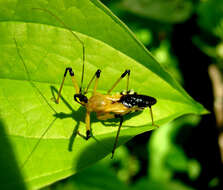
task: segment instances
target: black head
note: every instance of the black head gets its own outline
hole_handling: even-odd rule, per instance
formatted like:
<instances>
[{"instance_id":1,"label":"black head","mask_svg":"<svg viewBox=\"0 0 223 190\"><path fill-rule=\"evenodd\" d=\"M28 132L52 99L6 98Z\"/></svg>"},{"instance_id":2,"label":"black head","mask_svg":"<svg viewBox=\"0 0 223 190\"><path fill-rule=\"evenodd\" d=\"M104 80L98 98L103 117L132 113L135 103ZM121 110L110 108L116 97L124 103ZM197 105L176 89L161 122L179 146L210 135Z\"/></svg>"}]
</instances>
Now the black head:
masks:
<instances>
[{"instance_id":1,"label":"black head","mask_svg":"<svg viewBox=\"0 0 223 190\"><path fill-rule=\"evenodd\" d=\"M82 104L88 103L88 99L85 95L81 94L75 94L74 96L74 100L79 103Z\"/></svg>"},{"instance_id":2,"label":"black head","mask_svg":"<svg viewBox=\"0 0 223 190\"><path fill-rule=\"evenodd\" d=\"M154 98L149 96L143 95L139 95L135 93L136 94L130 94L124 95L120 98L119 102L120 102L125 106L129 108L134 107L142 108L142 109L147 107L151 107L152 105L156 104L157 100Z\"/></svg>"}]
</instances>

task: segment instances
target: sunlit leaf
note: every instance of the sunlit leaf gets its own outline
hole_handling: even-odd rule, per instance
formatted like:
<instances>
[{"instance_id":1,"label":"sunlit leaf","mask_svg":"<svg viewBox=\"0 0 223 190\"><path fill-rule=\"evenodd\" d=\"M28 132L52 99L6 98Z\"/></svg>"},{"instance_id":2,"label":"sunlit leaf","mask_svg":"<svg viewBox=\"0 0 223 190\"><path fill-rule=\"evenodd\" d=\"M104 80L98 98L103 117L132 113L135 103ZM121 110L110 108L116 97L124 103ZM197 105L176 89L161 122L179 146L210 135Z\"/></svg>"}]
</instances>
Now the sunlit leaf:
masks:
<instances>
[{"instance_id":1,"label":"sunlit leaf","mask_svg":"<svg viewBox=\"0 0 223 190\"><path fill-rule=\"evenodd\" d=\"M156 61L134 36L130 30L105 7L98 0L59 0L55 1L27 0L10 1L2 0L0 4L0 98L0 115L3 122L2 126L11 145L23 177L29 189L37 189L69 176L98 161L110 153L113 147L118 123L110 122L103 123L97 120L93 113L91 125L93 137L87 141L76 134L78 128L83 135L85 131L85 109L74 102L73 97L75 91L68 76L66 80L60 104L55 104L51 97L56 96L66 67L71 66L80 85L82 61L82 49L81 45L62 24L46 12L32 8L43 8L49 10L62 19L84 43L86 48L86 58L84 87L98 68L102 70L98 88L99 92L106 92L125 69L131 69L130 87L139 93L156 97L158 102L153 108L155 123L161 126L165 123L172 120L181 115L190 113L199 114L208 113L205 109L191 98L182 88ZM124 121L119 140L119 145L124 143L136 135L153 129L148 109L129 116ZM119 92L125 89L126 81L122 81L113 91Z\"/></svg>"}]
</instances>

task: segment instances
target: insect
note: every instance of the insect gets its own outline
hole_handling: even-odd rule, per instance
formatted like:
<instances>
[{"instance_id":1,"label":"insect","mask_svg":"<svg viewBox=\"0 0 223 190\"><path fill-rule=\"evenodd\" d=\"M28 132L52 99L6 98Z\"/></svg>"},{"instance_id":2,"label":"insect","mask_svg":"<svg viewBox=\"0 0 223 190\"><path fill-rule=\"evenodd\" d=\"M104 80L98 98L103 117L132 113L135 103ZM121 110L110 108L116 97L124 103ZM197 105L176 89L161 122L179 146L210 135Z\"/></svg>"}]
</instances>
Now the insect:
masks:
<instances>
[{"instance_id":1,"label":"insect","mask_svg":"<svg viewBox=\"0 0 223 190\"><path fill-rule=\"evenodd\" d=\"M69 74L72 80L73 85L76 93L74 95L74 100L86 109L85 121L86 125L86 135L83 135L78 132L79 135L83 137L87 140L91 137L90 116L92 112L96 112L97 119L101 120L105 120L115 118L119 118L120 121L119 126L112 151L112 159L114 155L123 121L124 121L124 116L132 112L139 111L144 109L148 107L150 110L151 121L153 126L158 127L154 122L152 110L152 106L158 101L154 97L138 94L136 92L132 93L129 89L130 70L125 70L109 89L106 94L102 94L97 91L98 82L101 74L101 70L99 69L97 70L87 85L86 89L83 89L84 72L85 64L85 46L82 40L70 29L65 24L62 20L50 11L45 9L39 8L35 8L35 10L45 11L52 16L58 21L66 28L70 31L74 38L79 41L82 46L82 57L82 66L81 85L79 86L75 77L74 72L71 67L66 68L64 74L58 93L57 97L55 101L58 105L60 99L64 83L67 75ZM126 77L127 75L127 80L126 91L118 94L111 94L112 90L116 87L121 80ZM90 97L88 95L88 90L94 81L93 91Z\"/></svg>"}]
</instances>

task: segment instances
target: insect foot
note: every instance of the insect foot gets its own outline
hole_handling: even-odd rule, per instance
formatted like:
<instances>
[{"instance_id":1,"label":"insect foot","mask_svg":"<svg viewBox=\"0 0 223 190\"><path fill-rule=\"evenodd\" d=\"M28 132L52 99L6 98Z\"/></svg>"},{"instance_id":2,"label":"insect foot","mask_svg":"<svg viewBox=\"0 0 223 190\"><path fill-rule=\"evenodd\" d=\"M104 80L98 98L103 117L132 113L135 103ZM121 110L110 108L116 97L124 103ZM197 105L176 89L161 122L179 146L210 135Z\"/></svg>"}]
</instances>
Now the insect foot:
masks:
<instances>
[{"instance_id":1,"label":"insect foot","mask_svg":"<svg viewBox=\"0 0 223 190\"><path fill-rule=\"evenodd\" d=\"M85 136L78 131L77 132L78 135L86 140L87 140L91 137L90 132L88 129L86 132L86 136Z\"/></svg>"},{"instance_id":2,"label":"insect foot","mask_svg":"<svg viewBox=\"0 0 223 190\"><path fill-rule=\"evenodd\" d=\"M87 130L86 133L86 140L87 140L91 137L90 132L90 130Z\"/></svg>"}]
</instances>

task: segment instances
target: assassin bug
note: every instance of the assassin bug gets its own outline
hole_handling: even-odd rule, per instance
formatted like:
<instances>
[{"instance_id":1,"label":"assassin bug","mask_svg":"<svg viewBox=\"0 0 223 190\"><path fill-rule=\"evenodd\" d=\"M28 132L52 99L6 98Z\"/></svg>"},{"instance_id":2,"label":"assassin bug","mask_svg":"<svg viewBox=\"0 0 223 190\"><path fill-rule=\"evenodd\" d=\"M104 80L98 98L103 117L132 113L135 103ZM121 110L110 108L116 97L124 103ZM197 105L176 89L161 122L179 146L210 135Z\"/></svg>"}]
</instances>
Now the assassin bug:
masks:
<instances>
[{"instance_id":1,"label":"assassin bug","mask_svg":"<svg viewBox=\"0 0 223 190\"><path fill-rule=\"evenodd\" d=\"M62 20L50 11L45 9L39 8L35 8L33 9L46 12L52 16L66 28L70 31L74 38L79 41L82 46L82 70L81 83L80 88L74 75L74 72L71 67L66 68L64 74L58 93L57 97L55 101L58 105L62 91L62 90L66 76L69 74L72 80L73 85L76 92L74 95L74 101L85 107L86 111L85 121L86 125L86 135L83 135L78 132L79 135L83 137L87 140L91 137L90 126L90 116L91 112L95 112L97 116L97 119L101 120L105 120L115 118L119 118L120 122L119 126L112 151L112 156L113 158L117 144L120 131L123 121L123 117L128 114L132 112L142 110L148 107L150 110L151 120L153 126L158 127L154 122L152 110L152 106L158 101L156 99L150 96L133 93L129 90L129 86L130 70L125 70L117 80L111 87L106 94L102 94L97 91L98 82L100 77L101 71L100 69L97 70L90 81L85 90L83 90L84 71L85 63L85 46L82 40L68 27L65 24ZM127 80L126 93L122 92L119 94L111 94L112 91L121 80L127 76ZM88 91L93 82L95 80L92 95L89 97L87 97Z\"/></svg>"}]
</instances>

